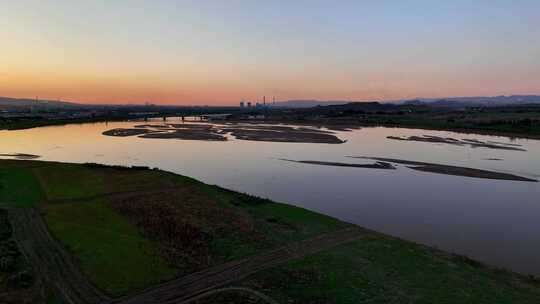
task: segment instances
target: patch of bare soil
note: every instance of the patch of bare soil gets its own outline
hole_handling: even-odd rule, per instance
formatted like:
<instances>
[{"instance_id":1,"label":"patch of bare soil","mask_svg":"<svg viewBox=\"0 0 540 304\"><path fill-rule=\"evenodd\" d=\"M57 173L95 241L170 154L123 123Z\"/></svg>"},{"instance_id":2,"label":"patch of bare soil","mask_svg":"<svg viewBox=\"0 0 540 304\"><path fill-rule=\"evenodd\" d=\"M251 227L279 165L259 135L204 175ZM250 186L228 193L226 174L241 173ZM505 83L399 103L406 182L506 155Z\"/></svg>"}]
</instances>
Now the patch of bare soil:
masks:
<instances>
[{"instance_id":1,"label":"patch of bare soil","mask_svg":"<svg viewBox=\"0 0 540 304\"><path fill-rule=\"evenodd\" d=\"M315 131L306 131L293 129L289 129L285 131L280 130L256 129L234 128L224 128L223 131L229 132L238 139L244 140L259 141L282 142L311 143L340 144L345 142L334 135Z\"/></svg>"},{"instance_id":2,"label":"patch of bare soil","mask_svg":"<svg viewBox=\"0 0 540 304\"><path fill-rule=\"evenodd\" d=\"M143 124L141 125L135 125L134 128L165 128L168 126L164 124Z\"/></svg>"},{"instance_id":3,"label":"patch of bare soil","mask_svg":"<svg viewBox=\"0 0 540 304\"><path fill-rule=\"evenodd\" d=\"M475 139L460 139L462 140L447 137L443 137L427 135L422 136L413 136L405 137L391 136L387 136L388 139L404 141L416 141L420 142L441 143L462 146L466 145L475 148L480 147L494 149L504 150L523 151L527 151L519 146L521 145L513 144L508 144L493 142L485 142Z\"/></svg>"},{"instance_id":4,"label":"patch of bare soil","mask_svg":"<svg viewBox=\"0 0 540 304\"><path fill-rule=\"evenodd\" d=\"M523 145L511 143L506 143L494 141L487 141L487 143L495 144L500 145L512 146L516 147L520 147Z\"/></svg>"},{"instance_id":5,"label":"patch of bare soil","mask_svg":"<svg viewBox=\"0 0 540 304\"><path fill-rule=\"evenodd\" d=\"M210 265L211 256L209 247L211 236L198 227L191 224L185 221L179 211L172 205L154 201L148 201L144 204L133 204L128 199L113 205L116 211L134 221L139 230L143 232L146 237L155 241L159 244L159 254L170 264L186 270L197 269Z\"/></svg>"},{"instance_id":6,"label":"patch of bare soil","mask_svg":"<svg viewBox=\"0 0 540 304\"><path fill-rule=\"evenodd\" d=\"M332 121L324 120L308 121L274 120L243 120L229 120L223 124L231 126L259 125L266 126L270 125L279 126L283 124L292 124L312 129L313 128L325 128L331 131L349 131L362 128L357 123L353 123L340 121Z\"/></svg>"},{"instance_id":7,"label":"patch of bare soil","mask_svg":"<svg viewBox=\"0 0 540 304\"><path fill-rule=\"evenodd\" d=\"M156 242L159 247L158 254L168 263L186 273L202 269L219 262L220 258L211 249L211 243L214 237L226 234L238 234L248 237L257 238L258 235L250 218L231 208L221 208L214 202L200 194L194 189L181 189L183 190L167 191L109 199L108 203L115 211L129 219L148 238Z\"/></svg>"},{"instance_id":8,"label":"patch of bare soil","mask_svg":"<svg viewBox=\"0 0 540 304\"><path fill-rule=\"evenodd\" d=\"M51 236L45 223L37 210L29 208L12 208L8 210L10 221L14 229L14 235L21 250L39 275L40 279L47 283L50 286L54 286L67 304L93 304L108 303L111 299L93 286L82 273L71 255Z\"/></svg>"},{"instance_id":9,"label":"patch of bare soil","mask_svg":"<svg viewBox=\"0 0 540 304\"><path fill-rule=\"evenodd\" d=\"M342 163L336 162L317 161L309 160L302 160L300 161L296 160L284 159L280 159L280 160L298 163L318 165L328 166L349 167L360 168L383 169L389 169L391 170L396 168L388 162L376 161L375 163L369 164Z\"/></svg>"},{"instance_id":10,"label":"patch of bare soil","mask_svg":"<svg viewBox=\"0 0 540 304\"><path fill-rule=\"evenodd\" d=\"M44 302L45 294L42 292L44 288L36 278L34 272L27 262L19 247L13 238L13 229L8 219L8 213L5 209L0 209L0 303L9 304L31 304Z\"/></svg>"},{"instance_id":11,"label":"patch of bare soil","mask_svg":"<svg viewBox=\"0 0 540 304\"><path fill-rule=\"evenodd\" d=\"M210 124L194 123L184 123L182 124L169 124L170 127L178 129L191 129L206 130L210 130L214 128L215 126Z\"/></svg>"},{"instance_id":12,"label":"patch of bare soil","mask_svg":"<svg viewBox=\"0 0 540 304\"><path fill-rule=\"evenodd\" d=\"M370 157L358 156L360 157L349 156L352 158L371 159L386 162L408 165L407 167L414 170L434 173L459 176L479 178L487 179L506 180L516 181L539 182L537 180L511 174L498 172L479 169L464 167L438 164L398 159L375 157Z\"/></svg>"},{"instance_id":13,"label":"patch of bare soil","mask_svg":"<svg viewBox=\"0 0 540 304\"><path fill-rule=\"evenodd\" d=\"M174 131L168 132L151 132L138 137L145 138L172 139L195 140L218 141L225 141L228 139L222 135L221 135L209 130L187 129L175 129Z\"/></svg>"}]
</instances>

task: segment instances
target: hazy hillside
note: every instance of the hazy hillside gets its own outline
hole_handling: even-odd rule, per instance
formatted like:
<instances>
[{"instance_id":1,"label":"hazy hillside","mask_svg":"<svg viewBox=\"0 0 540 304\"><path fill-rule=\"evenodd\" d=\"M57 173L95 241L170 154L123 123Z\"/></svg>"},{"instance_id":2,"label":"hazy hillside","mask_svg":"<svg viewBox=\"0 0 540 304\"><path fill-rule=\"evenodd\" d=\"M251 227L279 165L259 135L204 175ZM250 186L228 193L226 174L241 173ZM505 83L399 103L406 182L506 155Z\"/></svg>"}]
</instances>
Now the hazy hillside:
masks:
<instances>
[{"instance_id":1,"label":"hazy hillside","mask_svg":"<svg viewBox=\"0 0 540 304\"><path fill-rule=\"evenodd\" d=\"M389 104L422 105L428 105L444 107L459 107L482 106L498 106L515 105L536 104L540 104L540 95L512 95L510 96L496 96L492 97L488 96L474 97L459 97L437 98L423 98L385 101L381 101L382 103ZM309 108L318 106L341 105L359 102L367 102L365 101L356 101L334 100L325 101L323 100L288 100L274 103L269 105L273 107L290 108Z\"/></svg>"},{"instance_id":2,"label":"hazy hillside","mask_svg":"<svg viewBox=\"0 0 540 304\"><path fill-rule=\"evenodd\" d=\"M83 107L86 105L74 103L58 101L48 100L44 100L28 99L20 98L0 97L0 106L7 107L25 107L48 108L66 108Z\"/></svg>"},{"instance_id":3,"label":"hazy hillside","mask_svg":"<svg viewBox=\"0 0 540 304\"><path fill-rule=\"evenodd\" d=\"M517 105L536 104L540 104L540 96L536 95L512 95L510 96L480 97L453 97L437 99L423 98L411 100L404 100L397 102L408 105L428 105L444 107L459 107L482 106L498 106Z\"/></svg>"},{"instance_id":4,"label":"hazy hillside","mask_svg":"<svg viewBox=\"0 0 540 304\"><path fill-rule=\"evenodd\" d=\"M352 101L330 101L310 100L289 100L285 101L281 101L269 105L273 107L290 108L308 108L317 106L340 105L348 103Z\"/></svg>"}]
</instances>

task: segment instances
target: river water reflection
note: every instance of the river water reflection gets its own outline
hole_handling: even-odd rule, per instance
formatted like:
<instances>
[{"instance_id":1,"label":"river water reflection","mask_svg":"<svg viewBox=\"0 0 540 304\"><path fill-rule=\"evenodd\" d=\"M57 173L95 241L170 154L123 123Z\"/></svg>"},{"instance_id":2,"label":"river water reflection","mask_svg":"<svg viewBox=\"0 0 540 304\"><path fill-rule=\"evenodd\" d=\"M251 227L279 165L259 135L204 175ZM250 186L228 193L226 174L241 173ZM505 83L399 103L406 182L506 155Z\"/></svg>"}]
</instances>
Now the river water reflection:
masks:
<instances>
[{"instance_id":1,"label":"river water reflection","mask_svg":"<svg viewBox=\"0 0 540 304\"><path fill-rule=\"evenodd\" d=\"M362 162L345 156L375 156L447 164L509 173L540 180L540 141L455 133L451 132L388 128L365 128L348 132L337 132L339 138L348 140L343 144L278 143L235 140L213 142L167 139L145 139L134 137L109 137L101 134L105 129L134 127L138 122L115 122L47 127L15 131L0 131L0 153L24 153L41 155L43 160L70 162L93 162L122 165L146 165L190 176L209 183L295 205L330 215L378 231L464 255L498 266L529 274L540 275L540 183L481 179L420 172L401 166L394 170L321 166L288 162L278 159L313 160L335 162ZM527 151L499 150L423 142L392 141L387 136L418 136L425 135L519 144Z\"/></svg>"}]
</instances>

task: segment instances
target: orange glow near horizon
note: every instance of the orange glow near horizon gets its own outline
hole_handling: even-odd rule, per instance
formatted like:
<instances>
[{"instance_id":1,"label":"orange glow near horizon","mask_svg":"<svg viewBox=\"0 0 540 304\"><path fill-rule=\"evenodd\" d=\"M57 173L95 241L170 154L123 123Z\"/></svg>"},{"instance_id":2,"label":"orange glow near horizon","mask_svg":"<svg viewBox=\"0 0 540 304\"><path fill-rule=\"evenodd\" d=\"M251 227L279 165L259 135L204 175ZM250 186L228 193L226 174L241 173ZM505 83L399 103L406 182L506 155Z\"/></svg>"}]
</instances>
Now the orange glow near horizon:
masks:
<instances>
[{"instance_id":1,"label":"orange glow near horizon","mask_svg":"<svg viewBox=\"0 0 540 304\"><path fill-rule=\"evenodd\" d=\"M391 70L387 67L366 76L362 73L325 70L319 67L306 67L304 71L277 71L269 69L261 75L254 71L231 67L213 67L202 65L200 70L194 66L190 67L178 68L182 73L167 71L146 72L144 67L117 67L113 64L101 67L81 68L77 71L73 65L68 69L60 67L56 70L52 67L32 70L18 69L17 65L12 63L9 69L3 69L0 73L0 96L22 98L34 98L70 101L86 103L111 103L115 104L152 102L158 104L209 105L235 105L242 99L255 101L263 96L276 96L276 100L303 99L336 100L389 100L421 97L484 96L539 93L533 78L517 81L504 74L479 75L471 74L460 77L451 77L439 71L408 71L415 76L407 78L399 69ZM124 72L112 73L119 70Z\"/></svg>"},{"instance_id":2,"label":"orange glow near horizon","mask_svg":"<svg viewBox=\"0 0 540 304\"><path fill-rule=\"evenodd\" d=\"M279 0L262 3L240 2L236 5L195 3L143 2L128 7L122 2L96 1L87 3L58 0L58 5L37 1L31 5L12 2L0 4L0 39L3 43L0 58L0 97L35 98L90 103L142 103L196 105L237 105L241 99L256 101L264 96L275 96L277 100L303 99L367 101L404 99L421 97L482 96L521 94L540 94L540 39L540 16L535 16L540 9L533 1L527 5L438 5L431 7L420 6L408 12L409 6L378 4L349 3L341 5L287 3L287 11ZM253 14L253 9L264 10L271 18L260 18ZM416 15L422 12L431 17L426 19ZM456 15L461 23L456 24Z\"/></svg>"},{"instance_id":3,"label":"orange glow near horizon","mask_svg":"<svg viewBox=\"0 0 540 304\"><path fill-rule=\"evenodd\" d=\"M362 81L355 83L351 80L348 84L324 77L304 77L296 83L294 79L279 81L271 79L258 81L248 76L244 79L227 79L223 81L218 77L214 79L191 79L181 80L162 79L142 76L138 79L130 77L107 78L64 75L60 73L53 75L42 75L10 73L4 71L0 77L0 96L20 98L33 98L69 101L93 104L105 103L120 104L138 104L148 102L159 104L202 105L235 105L242 99L255 101L265 95L269 98L274 95L277 100L304 99L369 101L374 100L390 100L423 97L474 96L485 96L519 94L534 94L539 92L534 86L526 81L511 88L502 81L498 81L484 85L468 85L466 81L436 83L427 79L422 81L419 77L413 81L398 81L394 84L388 84L384 82Z\"/></svg>"}]
</instances>

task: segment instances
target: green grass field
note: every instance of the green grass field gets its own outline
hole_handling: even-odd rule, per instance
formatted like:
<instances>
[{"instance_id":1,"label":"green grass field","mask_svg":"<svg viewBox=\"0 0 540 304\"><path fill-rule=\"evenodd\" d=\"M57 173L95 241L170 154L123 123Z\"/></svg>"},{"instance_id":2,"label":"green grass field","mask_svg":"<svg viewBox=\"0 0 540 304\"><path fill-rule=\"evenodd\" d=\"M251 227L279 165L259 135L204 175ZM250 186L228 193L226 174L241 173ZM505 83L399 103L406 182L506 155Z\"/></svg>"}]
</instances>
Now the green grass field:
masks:
<instances>
[{"instance_id":1,"label":"green grass field","mask_svg":"<svg viewBox=\"0 0 540 304\"><path fill-rule=\"evenodd\" d=\"M320 234L346 228L350 225L336 219L301 208L279 203L224 189L214 186L205 185L198 183L205 193L219 204L227 208L237 208L248 214L253 219L253 223L259 232L264 235L264 239L268 243L266 247L270 247L273 245L279 245L306 239ZM248 250L228 235L224 235L219 241L220 250L224 255L228 255L236 258L246 256L242 251L244 249Z\"/></svg>"},{"instance_id":2,"label":"green grass field","mask_svg":"<svg viewBox=\"0 0 540 304\"><path fill-rule=\"evenodd\" d=\"M87 202L56 204L47 206L45 218L53 234L58 237L79 260L84 273L88 275L91 281L111 295L121 295L133 290L140 289L175 276L175 270L169 267L154 253L154 245L139 234L136 228L125 219L115 213L100 200Z\"/></svg>"},{"instance_id":3,"label":"green grass field","mask_svg":"<svg viewBox=\"0 0 540 304\"><path fill-rule=\"evenodd\" d=\"M508 272L487 269L478 263L456 256L452 256L401 240L375 236L353 242L310 256L292 261L285 265L261 272L245 280L239 285L261 291L275 299L279 303L419 303L487 303L540 303L540 283Z\"/></svg>"},{"instance_id":4,"label":"green grass field","mask_svg":"<svg viewBox=\"0 0 540 304\"><path fill-rule=\"evenodd\" d=\"M157 170L133 169L95 165L81 165L31 161L0 161L0 203L25 208L40 208L51 232L74 256L89 279L102 290L113 296L128 294L166 280L228 261L252 255L272 248L351 226L336 219L303 209L258 198L201 183L193 179ZM540 298L540 286L538 282L513 273L493 270L466 259L453 256L425 247L366 231L368 237L255 274L235 284L260 291L283 303L537 303ZM225 297L216 296L213 303L231 302L235 298L233 294Z\"/></svg>"},{"instance_id":5,"label":"green grass field","mask_svg":"<svg viewBox=\"0 0 540 304\"><path fill-rule=\"evenodd\" d=\"M39 180L48 201L49 200L76 199L83 198L100 194L104 192L104 185L102 176L98 173L84 167L68 164L60 164L53 166L44 166L34 169L34 171Z\"/></svg>"},{"instance_id":6,"label":"green grass field","mask_svg":"<svg viewBox=\"0 0 540 304\"><path fill-rule=\"evenodd\" d=\"M0 190L0 202L20 207L37 207L45 211L45 219L51 231L76 257L83 271L91 281L111 295L121 295L174 277L177 271L167 266L154 251L154 245L140 234L136 227L126 219L112 211L102 200L97 199L87 202L78 202L77 200L105 193L106 189L103 177L106 173L79 165L37 162L21 162L5 161L4 166L0 166L0 175L3 186ZM53 202L58 200L67 200L67 202ZM120 184L126 181L119 179ZM13 164L21 164L20 168ZM53 200L52 204L46 203Z\"/></svg>"},{"instance_id":7,"label":"green grass field","mask_svg":"<svg viewBox=\"0 0 540 304\"><path fill-rule=\"evenodd\" d=\"M281 204L207 185L192 179L161 171L119 168L94 165L84 165L38 162L19 162L21 167L16 166L17 162L11 161L0 169L9 172L9 187L17 192L1 191L2 197L13 197L18 199L2 199L18 206L37 207L44 211L44 218L54 236L62 242L77 259L83 271L92 282L111 295L120 295L144 288L156 283L227 261L252 255L271 248L349 226L341 221L292 206ZM187 227L191 234L171 233L171 231L183 231ZM114 194L135 191L136 195L126 196ZM178 245L186 252L178 252ZM194 260L190 255L200 257ZM25 195L12 195L19 192Z\"/></svg>"},{"instance_id":8,"label":"green grass field","mask_svg":"<svg viewBox=\"0 0 540 304\"><path fill-rule=\"evenodd\" d=\"M35 175L32 168L4 167L0 167L0 202L12 204L21 207L27 207L36 206L43 198L43 193L38 180Z\"/></svg>"}]
</instances>

